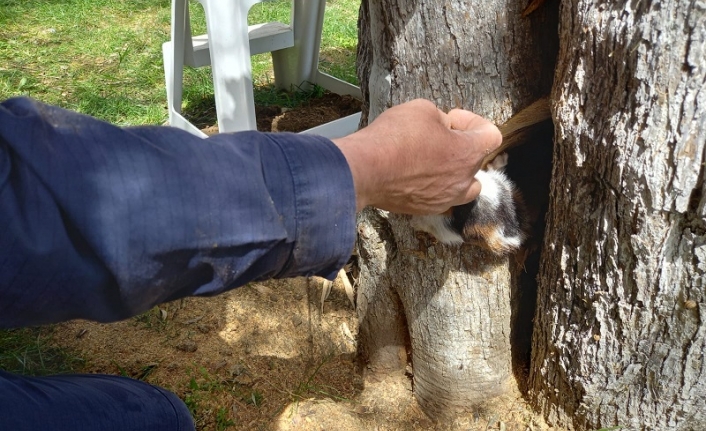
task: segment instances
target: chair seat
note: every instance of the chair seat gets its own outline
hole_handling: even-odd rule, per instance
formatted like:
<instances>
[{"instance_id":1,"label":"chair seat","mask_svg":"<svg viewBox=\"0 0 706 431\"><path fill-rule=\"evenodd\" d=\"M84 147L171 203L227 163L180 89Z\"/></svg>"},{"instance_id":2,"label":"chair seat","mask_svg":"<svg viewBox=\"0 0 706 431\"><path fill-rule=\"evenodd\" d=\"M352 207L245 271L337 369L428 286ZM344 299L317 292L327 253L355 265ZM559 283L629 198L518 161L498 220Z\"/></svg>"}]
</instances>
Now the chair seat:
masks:
<instances>
[{"instance_id":1,"label":"chair seat","mask_svg":"<svg viewBox=\"0 0 706 431\"><path fill-rule=\"evenodd\" d=\"M250 54L253 55L275 51L282 49L289 48L294 46L294 36L292 28L288 25L280 22L267 22L248 26L248 31L250 50ZM211 65L211 61L208 42L208 35L204 34L192 37L193 49L193 57L185 57L185 64L192 67L199 67Z\"/></svg>"}]
</instances>

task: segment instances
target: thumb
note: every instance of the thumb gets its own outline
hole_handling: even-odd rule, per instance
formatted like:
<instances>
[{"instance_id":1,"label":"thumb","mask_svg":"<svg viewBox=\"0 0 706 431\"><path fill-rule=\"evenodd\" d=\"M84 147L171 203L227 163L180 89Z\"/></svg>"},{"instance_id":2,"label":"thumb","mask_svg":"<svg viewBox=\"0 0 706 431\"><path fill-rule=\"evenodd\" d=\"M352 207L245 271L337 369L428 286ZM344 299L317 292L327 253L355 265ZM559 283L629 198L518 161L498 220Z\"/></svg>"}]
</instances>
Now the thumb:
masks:
<instances>
[{"instance_id":1,"label":"thumb","mask_svg":"<svg viewBox=\"0 0 706 431\"><path fill-rule=\"evenodd\" d=\"M480 182L474 179L463 198L463 201L456 204L454 206L462 205L470 202L476 199L480 195L482 186Z\"/></svg>"},{"instance_id":2,"label":"thumb","mask_svg":"<svg viewBox=\"0 0 706 431\"><path fill-rule=\"evenodd\" d=\"M470 132L475 135L476 145L480 146L484 152L489 153L499 147L502 141L502 136L498 128L492 123L486 119L470 111L459 109L453 109L447 114L451 129L463 132Z\"/></svg>"}]
</instances>

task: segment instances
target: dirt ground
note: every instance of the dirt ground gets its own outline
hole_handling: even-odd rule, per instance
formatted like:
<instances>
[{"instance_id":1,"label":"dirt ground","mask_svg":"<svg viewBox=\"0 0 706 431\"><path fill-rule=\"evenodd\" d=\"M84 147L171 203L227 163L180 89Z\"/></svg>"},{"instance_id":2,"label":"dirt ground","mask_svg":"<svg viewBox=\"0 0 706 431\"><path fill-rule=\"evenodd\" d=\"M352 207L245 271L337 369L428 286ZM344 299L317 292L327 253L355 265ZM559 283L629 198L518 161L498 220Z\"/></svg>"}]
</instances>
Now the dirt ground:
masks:
<instances>
[{"instance_id":1,"label":"dirt ground","mask_svg":"<svg viewBox=\"0 0 706 431\"><path fill-rule=\"evenodd\" d=\"M294 109L286 110L275 106L257 107L256 117L257 117L258 130L262 131L283 132L281 131L299 132L361 111L361 102L350 96L340 96L327 92L322 97L310 100L307 104Z\"/></svg>"},{"instance_id":2,"label":"dirt ground","mask_svg":"<svg viewBox=\"0 0 706 431\"><path fill-rule=\"evenodd\" d=\"M435 426L422 412L413 398L411 382L407 376L391 376L387 379L371 378L364 381L364 370L356 362L356 316L340 281L336 282L321 311L321 279L299 279L254 283L214 298L190 298L163 305L135 318L111 324L76 321L58 325L55 330L55 343L88 360L84 372L128 375L170 389L182 398L192 410L199 430L245 430L410 431L455 429L524 431L545 429L541 422L534 419L517 392L500 400L490 408L459 420L455 427Z\"/></svg>"},{"instance_id":3,"label":"dirt ground","mask_svg":"<svg viewBox=\"0 0 706 431\"><path fill-rule=\"evenodd\" d=\"M82 321L69 322L55 327L55 343L87 360L84 372L122 374L168 388L180 396L193 412L198 430L254 430L409 431L457 429L522 431L547 429L539 419L535 419L516 390L482 410L461 418L453 425L436 425L427 418L414 400L410 378L405 375L381 377L371 376L356 359L357 320L355 311L338 279L325 303L321 303L322 279L299 279L254 283L214 298L190 298L163 305L135 318L112 324L100 324ZM277 108L258 108L258 122L261 130L298 131L356 112L359 108L359 101L329 95L297 110L283 111Z\"/></svg>"},{"instance_id":4,"label":"dirt ground","mask_svg":"<svg viewBox=\"0 0 706 431\"><path fill-rule=\"evenodd\" d=\"M296 108L286 108L271 105L255 107L258 131L271 132L300 132L331 121L359 112L361 108L361 102L350 96L340 96L326 91L322 97L312 99ZM201 129L208 135L218 133L218 125L212 125ZM211 119L200 119L197 123L213 124L213 119L211 115Z\"/></svg>"}]
</instances>

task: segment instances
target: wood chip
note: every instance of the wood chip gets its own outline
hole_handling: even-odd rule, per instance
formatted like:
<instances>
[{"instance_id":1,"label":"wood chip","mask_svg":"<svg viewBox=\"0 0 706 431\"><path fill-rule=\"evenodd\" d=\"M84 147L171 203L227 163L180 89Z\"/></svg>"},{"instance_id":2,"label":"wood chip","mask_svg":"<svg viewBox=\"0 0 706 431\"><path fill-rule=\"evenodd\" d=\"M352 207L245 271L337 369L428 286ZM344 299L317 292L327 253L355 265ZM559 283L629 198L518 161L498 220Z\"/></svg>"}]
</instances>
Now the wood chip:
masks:
<instances>
[{"instance_id":1,"label":"wood chip","mask_svg":"<svg viewBox=\"0 0 706 431\"><path fill-rule=\"evenodd\" d=\"M355 341L355 339L346 322L343 322L340 326L341 331L344 336L349 339L353 341Z\"/></svg>"},{"instance_id":2,"label":"wood chip","mask_svg":"<svg viewBox=\"0 0 706 431\"><path fill-rule=\"evenodd\" d=\"M274 291L268 287L261 284L253 284L252 287L254 289L260 294L267 297L274 294Z\"/></svg>"},{"instance_id":3,"label":"wood chip","mask_svg":"<svg viewBox=\"0 0 706 431\"><path fill-rule=\"evenodd\" d=\"M184 324L189 325L197 322L203 319L204 317L203 315L184 321Z\"/></svg>"},{"instance_id":4,"label":"wood chip","mask_svg":"<svg viewBox=\"0 0 706 431\"><path fill-rule=\"evenodd\" d=\"M342 281L345 289L346 294L352 306L355 308L355 295L353 286L350 281L347 274L344 269L339 271L338 276Z\"/></svg>"},{"instance_id":5,"label":"wood chip","mask_svg":"<svg viewBox=\"0 0 706 431\"><path fill-rule=\"evenodd\" d=\"M194 352L196 351L198 347L196 343L194 341L190 340L185 340L175 346L177 350L183 351L186 352Z\"/></svg>"},{"instance_id":6,"label":"wood chip","mask_svg":"<svg viewBox=\"0 0 706 431\"><path fill-rule=\"evenodd\" d=\"M321 300L320 299L321 312L323 315L324 308L324 304L330 293L333 285L333 282L329 280L324 280L322 289Z\"/></svg>"}]
</instances>

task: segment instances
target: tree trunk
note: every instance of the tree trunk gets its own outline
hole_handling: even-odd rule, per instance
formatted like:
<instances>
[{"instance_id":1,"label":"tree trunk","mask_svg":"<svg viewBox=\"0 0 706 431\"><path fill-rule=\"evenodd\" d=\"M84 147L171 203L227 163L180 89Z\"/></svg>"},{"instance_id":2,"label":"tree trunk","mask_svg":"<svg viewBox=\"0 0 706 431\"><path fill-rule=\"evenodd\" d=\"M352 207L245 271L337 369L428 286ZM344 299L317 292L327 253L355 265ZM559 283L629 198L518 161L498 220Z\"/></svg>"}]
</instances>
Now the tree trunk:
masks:
<instances>
[{"instance_id":1,"label":"tree trunk","mask_svg":"<svg viewBox=\"0 0 706 431\"><path fill-rule=\"evenodd\" d=\"M632 430L705 430L706 424L706 198L704 178L706 128L706 4L702 1L627 1L569 0L562 2L560 14L560 48L554 93L556 138L551 198L540 275L530 385L533 400L552 422L568 429L591 429L620 425Z\"/></svg>"},{"instance_id":2,"label":"tree trunk","mask_svg":"<svg viewBox=\"0 0 706 431\"><path fill-rule=\"evenodd\" d=\"M411 348L415 395L423 409L434 418L454 416L459 412L472 410L489 399L504 392L511 374L511 284L507 260L494 257L473 246L448 247L414 234L406 218L368 208L359 218L359 247L361 274L358 295L361 349L374 371L405 370L407 348ZM363 1L360 20L359 70L367 111L363 118L372 120L388 107L419 97L431 99L443 110L462 106L500 123L550 90L552 78L555 30L543 31L551 20L551 8L525 19L521 18L521 4L515 0L470 1L402 0Z\"/></svg>"}]
</instances>

